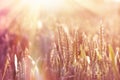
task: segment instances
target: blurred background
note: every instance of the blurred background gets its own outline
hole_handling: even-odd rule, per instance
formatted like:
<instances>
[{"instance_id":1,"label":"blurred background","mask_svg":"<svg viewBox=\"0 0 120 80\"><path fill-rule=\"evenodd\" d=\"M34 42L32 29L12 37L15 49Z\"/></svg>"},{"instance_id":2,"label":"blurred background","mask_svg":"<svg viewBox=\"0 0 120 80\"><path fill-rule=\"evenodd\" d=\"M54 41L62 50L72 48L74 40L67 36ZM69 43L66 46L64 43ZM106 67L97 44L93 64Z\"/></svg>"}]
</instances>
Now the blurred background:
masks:
<instances>
[{"instance_id":1,"label":"blurred background","mask_svg":"<svg viewBox=\"0 0 120 80\"><path fill-rule=\"evenodd\" d=\"M116 40L119 40L120 38L120 0L0 0L0 35L1 35L8 32L14 34L21 34L27 36L28 39L30 43L30 54L34 60L38 60L40 58L44 58L46 54L50 52L52 48L53 44L52 43L56 37L54 33L58 25L61 25L65 27L66 31L69 30L78 29L78 28L88 34L90 33L91 35L99 32L99 28L102 22L105 34L108 34L116 37ZM119 41L115 41L117 45L119 42Z\"/></svg>"},{"instance_id":2,"label":"blurred background","mask_svg":"<svg viewBox=\"0 0 120 80\"><path fill-rule=\"evenodd\" d=\"M117 35L118 39L120 36L118 36L120 33L120 0L91 0L93 1L87 0L0 0L0 33L2 33L7 29L12 33L18 33L22 34L27 35L30 41L31 47L31 55L32 53L34 58L38 57L39 53L40 52L38 48L41 47L41 51L42 49L46 54L46 46L50 45L49 39L50 39L51 41L54 36L53 33L57 24L61 24L70 29L74 29L79 27L80 29L85 31L85 32L93 34L98 32L98 28L102 20L103 25L105 29L105 33L109 33L112 35ZM53 37L49 37L49 36L53 36ZM45 46L45 43L46 44L48 45ZM43 40L42 38L43 36Z\"/></svg>"}]
</instances>

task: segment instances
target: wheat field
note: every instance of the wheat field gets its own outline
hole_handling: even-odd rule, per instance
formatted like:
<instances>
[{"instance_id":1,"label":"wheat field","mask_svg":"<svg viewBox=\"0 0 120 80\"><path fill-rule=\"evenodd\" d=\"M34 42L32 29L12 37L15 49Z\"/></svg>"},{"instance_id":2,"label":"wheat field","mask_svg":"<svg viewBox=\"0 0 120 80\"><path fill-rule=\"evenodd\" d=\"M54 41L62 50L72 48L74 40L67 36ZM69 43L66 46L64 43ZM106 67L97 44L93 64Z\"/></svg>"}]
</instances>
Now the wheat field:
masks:
<instances>
[{"instance_id":1,"label":"wheat field","mask_svg":"<svg viewBox=\"0 0 120 80\"><path fill-rule=\"evenodd\" d=\"M120 0L92 0L94 1L82 0L0 0L0 80L120 80L120 5Z\"/></svg>"}]
</instances>

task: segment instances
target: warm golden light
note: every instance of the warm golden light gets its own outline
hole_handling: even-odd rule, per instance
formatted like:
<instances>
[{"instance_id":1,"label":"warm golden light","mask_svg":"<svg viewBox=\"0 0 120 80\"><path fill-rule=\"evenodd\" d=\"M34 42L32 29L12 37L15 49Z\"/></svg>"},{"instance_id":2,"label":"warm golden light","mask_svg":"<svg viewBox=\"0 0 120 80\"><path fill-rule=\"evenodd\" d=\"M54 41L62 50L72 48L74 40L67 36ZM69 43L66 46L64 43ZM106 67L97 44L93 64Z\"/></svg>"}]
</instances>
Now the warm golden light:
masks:
<instances>
[{"instance_id":1,"label":"warm golden light","mask_svg":"<svg viewBox=\"0 0 120 80\"><path fill-rule=\"evenodd\" d=\"M62 0L23 0L22 2L25 4L29 5L30 7L34 9L39 8L43 8L49 10L51 10L49 9L55 10L61 7L64 3L64 1Z\"/></svg>"},{"instance_id":2,"label":"warm golden light","mask_svg":"<svg viewBox=\"0 0 120 80\"><path fill-rule=\"evenodd\" d=\"M120 0L62 0L0 0L0 80L89 80L104 80L102 79L109 80L120 80L120 22Z\"/></svg>"}]
</instances>

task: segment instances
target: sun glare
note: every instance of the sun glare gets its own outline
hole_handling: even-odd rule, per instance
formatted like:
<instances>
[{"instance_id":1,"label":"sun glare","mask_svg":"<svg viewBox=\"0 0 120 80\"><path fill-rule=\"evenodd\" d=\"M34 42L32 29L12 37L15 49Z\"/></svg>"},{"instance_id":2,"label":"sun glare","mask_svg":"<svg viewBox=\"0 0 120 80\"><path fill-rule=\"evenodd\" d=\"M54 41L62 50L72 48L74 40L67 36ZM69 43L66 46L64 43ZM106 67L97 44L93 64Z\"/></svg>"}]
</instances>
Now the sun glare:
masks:
<instances>
[{"instance_id":1,"label":"sun glare","mask_svg":"<svg viewBox=\"0 0 120 80\"><path fill-rule=\"evenodd\" d=\"M48 10L52 10L50 9L55 10L63 6L64 2L63 0L23 0L23 3L28 5L32 8L34 9L39 8L43 8Z\"/></svg>"}]
</instances>

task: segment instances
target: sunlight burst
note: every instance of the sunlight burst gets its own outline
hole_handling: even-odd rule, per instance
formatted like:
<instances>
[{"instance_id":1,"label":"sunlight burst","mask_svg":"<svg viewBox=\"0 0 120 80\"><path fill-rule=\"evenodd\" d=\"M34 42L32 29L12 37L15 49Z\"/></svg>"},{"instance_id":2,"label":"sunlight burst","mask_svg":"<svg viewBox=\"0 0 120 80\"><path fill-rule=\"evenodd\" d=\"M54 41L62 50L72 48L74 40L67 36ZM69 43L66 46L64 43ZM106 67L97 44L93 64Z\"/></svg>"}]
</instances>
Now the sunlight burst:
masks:
<instances>
[{"instance_id":1,"label":"sunlight burst","mask_svg":"<svg viewBox=\"0 0 120 80\"><path fill-rule=\"evenodd\" d=\"M64 1L62 0L23 0L23 3L28 5L32 8L34 9L39 8L43 8L49 10L53 9L54 10L55 10L61 7L62 5L63 7Z\"/></svg>"}]
</instances>

